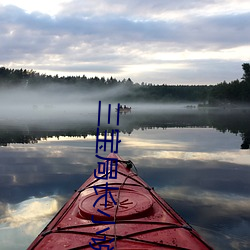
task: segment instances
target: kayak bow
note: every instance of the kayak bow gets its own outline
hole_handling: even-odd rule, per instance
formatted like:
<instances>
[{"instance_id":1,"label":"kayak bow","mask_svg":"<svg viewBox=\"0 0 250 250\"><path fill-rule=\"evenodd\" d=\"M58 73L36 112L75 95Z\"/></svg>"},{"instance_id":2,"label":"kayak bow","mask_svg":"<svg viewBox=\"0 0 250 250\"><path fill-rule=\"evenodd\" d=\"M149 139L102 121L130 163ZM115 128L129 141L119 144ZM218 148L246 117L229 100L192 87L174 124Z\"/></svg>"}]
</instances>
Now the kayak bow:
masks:
<instances>
[{"instance_id":1,"label":"kayak bow","mask_svg":"<svg viewBox=\"0 0 250 250\"><path fill-rule=\"evenodd\" d=\"M28 249L105 249L109 250L116 249L127 250L152 249L156 250L165 249L212 249L190 225L174 211L172 207L167 203L131 169L133 165L131 161L124 161L121 157L114 153L110 153L104 163L111 162L108 174L92 174L89 178L74 194L71 198L37 237ZM118 161L117 168L117 178L113 179L104 179L115 174L113 169L114 159Z\"/></svg>"}]
</instances>

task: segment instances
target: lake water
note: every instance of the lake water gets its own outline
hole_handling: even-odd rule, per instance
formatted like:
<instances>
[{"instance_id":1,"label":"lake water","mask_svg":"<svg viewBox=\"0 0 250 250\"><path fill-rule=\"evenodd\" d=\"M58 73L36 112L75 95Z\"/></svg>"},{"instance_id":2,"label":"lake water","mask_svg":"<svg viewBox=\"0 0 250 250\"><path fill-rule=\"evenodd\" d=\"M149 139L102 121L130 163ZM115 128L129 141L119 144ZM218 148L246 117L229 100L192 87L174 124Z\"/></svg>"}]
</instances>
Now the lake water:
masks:
<instances>
[{"instance_id":1,"label":"lake water","mask_svg":"<svg viewBox=\"0 0 250 250\"><path fill-rule=\"evenodd\" d=\"M211 110L188 109L183 106L142 107L134 105L132 112L120 115L120 136L119 153L123 158L132 160L136 166L141 177L151 186L188 222L216 249L250 249L250 152L249 148L250 134L250 110L231 110L227 109ZM40 115L22 118L6 117L0 119L0 237L1 249L25 249L73 193L90 175L96 167L95 151L97 120L97 112L88 112L71 115L75 112L64 111L59 115L55 115L53 110L42 114L43 110L35 106L35 112ZM102 133L106 129L111 130L115 124L107 125L107 121L102 116L100 129ZM117 114L114 113L111 118L113 122Z\"/></svg>"}]
</instances>

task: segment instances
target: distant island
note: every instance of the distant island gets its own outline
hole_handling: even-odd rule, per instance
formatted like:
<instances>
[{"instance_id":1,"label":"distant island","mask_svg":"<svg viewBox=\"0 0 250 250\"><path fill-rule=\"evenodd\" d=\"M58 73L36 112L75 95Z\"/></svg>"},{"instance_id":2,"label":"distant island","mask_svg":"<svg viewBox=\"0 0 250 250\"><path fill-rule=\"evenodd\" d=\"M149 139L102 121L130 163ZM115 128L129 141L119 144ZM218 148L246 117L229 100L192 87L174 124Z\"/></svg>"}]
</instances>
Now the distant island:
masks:
<instances>
[{"instance_id":1,"label":"distant island","mask_svg":"<svg viewBox=\"0 0 250 250\"><path fill-rule=\"evenodd\" d=\"M13 88L18 87L30 89L34 89L44 87L55 84L60 85L65 85L71 88L76 88L86 93L90 91L99 90L97 91L110 90L116 88L118 89L117 94L112 97L113 101L128 102L134 102L138 101L151 102L162 102L160 103L181 101L184 102L193 102L200 103L198 107L233 107L236 105L250 105L250 64L246 63L242 64L243 74L241 80L234 80L228 83L224 81L215 85L170 85L166 84L158 85L154 85L151 83L134 83L130 78L121 80L118 80L112 77L105 79L104 77L100 78L96 77L87 78L85 75L79 76L64 76L60 77L57 75L53 76L45 74L41 74L33 70L19 69L11 69L3 67L0 67L0 88Z\"/></svg>"}]
</instances>

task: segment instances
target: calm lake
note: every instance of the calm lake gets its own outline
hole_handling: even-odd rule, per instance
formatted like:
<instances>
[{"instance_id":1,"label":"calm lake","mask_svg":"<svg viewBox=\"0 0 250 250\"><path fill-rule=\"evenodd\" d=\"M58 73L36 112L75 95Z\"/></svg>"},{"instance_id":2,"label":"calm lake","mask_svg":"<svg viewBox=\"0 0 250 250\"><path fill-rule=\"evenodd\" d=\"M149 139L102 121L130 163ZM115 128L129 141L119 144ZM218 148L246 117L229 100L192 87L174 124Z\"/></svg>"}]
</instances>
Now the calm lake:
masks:
<instances>
[{"instance_id":1,"label":"calm lake","mask_svg":"<svg viewBox=\"0 0 250 250\"><path fill-rule=\"evenodd\" d=\"M138 170L139 175L151 186L189 223L203 236L208 243L216 249L250 249L250 109L201 109L180 105L150 106L146 107L134 104L131 114L120 114L120 134L119 155L127 160L132 160ZM0 116L0 249L25 249L73 193L90 175L97 166L97 160L95 156L96 134L98 114L97 104L95 109L86 110L82 113L70 110L56 111L51 107L32 107L25 114L30 112L30 116ZM111 131L116 120L115 105L112 105L111 125L107 124L106 106L104 104L100 128L102 134L106 130ZM109 150L101 155L106 156Z\"/></svg>"}]
</instances>

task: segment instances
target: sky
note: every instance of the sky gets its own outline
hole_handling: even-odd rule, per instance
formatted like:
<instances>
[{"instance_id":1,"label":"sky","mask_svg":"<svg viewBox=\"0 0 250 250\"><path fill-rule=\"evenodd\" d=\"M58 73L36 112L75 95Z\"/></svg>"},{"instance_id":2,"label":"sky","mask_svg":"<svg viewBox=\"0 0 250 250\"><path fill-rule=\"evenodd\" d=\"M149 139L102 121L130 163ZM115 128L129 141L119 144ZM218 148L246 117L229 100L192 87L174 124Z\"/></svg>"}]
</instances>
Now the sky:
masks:
<instances>
[{"instance_id":1,"label":"sky","mask_svg":"<svg viewBox=\"0 0 250 250\"><path fill-rule=\"evenodd\" d=\"M137 83L170 84L216 84L223 81L230 81L241 78L243 74L241 65L246 62L250 62L250 0L244 0L224 0L128 0L124 1L112 0L45 0L41 1L27 0L0 0L0 67L19 69L32 69L40 73L63 76L83 76L92 77L96 76L108 78L112 76L120 80L130 78Z\"/></svg>"}]
</instances>

